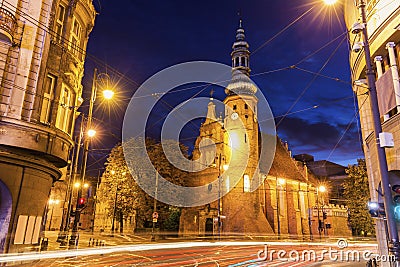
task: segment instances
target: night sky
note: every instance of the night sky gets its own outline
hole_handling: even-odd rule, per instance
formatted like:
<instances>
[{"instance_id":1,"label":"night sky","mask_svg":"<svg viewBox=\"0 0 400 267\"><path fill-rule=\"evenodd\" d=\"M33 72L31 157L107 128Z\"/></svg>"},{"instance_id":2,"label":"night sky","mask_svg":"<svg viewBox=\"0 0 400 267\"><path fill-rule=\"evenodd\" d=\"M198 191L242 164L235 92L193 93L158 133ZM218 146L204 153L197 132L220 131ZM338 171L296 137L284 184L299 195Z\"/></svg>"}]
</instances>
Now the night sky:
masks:
<instances>
[{"instance_id":1,"label":"night sky","mask_svg":"<svg viewBox=\"0 0 400 267\"><path fill-rule=\"evenodd\" d=\"M124 111L130 97L141 83L162 69L182 62L204 60L231 65L230 53L239 21L239 14L243 21L243 27L252 53L250 58L251 78L262 91L268 100L276 120L278 136L288 142L293 154L307 153L313 155L316 160L329 160L346 166L355 163L357 158L363 157L361 148L358 122L351 84L348 56L349 45L340 5L327 7L315 2L301 0L259 1L147 1L127 0L105 1L93 1L99 13L89 40L84 83L86 100L90 90L93 67L109 74L118 89L118 100L111 105L98 102L94 114L99 134L93 145L93 151L89 166L92 171L101 168L109 149L119 141ZM193 86L192 90L167 95L154 112L159 118L166 116L170 108L195 95L209 96L211 88L215 90L214 97L223 101L225 96L223 89L213 86ZM192 146L199 128L190 124L182 135L185 145ZM148 136L157 136L156 128L162 124L155 124Z\"/></svg>"}]
</instances>

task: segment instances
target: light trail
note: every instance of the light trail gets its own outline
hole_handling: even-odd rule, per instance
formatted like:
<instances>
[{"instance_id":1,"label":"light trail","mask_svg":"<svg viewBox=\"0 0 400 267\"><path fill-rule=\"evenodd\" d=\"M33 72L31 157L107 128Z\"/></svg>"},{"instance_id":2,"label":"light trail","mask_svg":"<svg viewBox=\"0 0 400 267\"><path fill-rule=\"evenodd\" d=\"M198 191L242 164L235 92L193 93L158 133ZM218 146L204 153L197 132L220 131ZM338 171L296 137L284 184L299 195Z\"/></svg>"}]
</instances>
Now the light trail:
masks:
<instances>
[{"instance_id":1,"label":"light trail","mask_svg":"<svg viewBox=\"0 0 400 267\"><path fill-rule=\"evenodd\" d=\"M183 242L167 244L156 244L134 245L130 245L96 248L81 249L66 251L26 253L22 254L14 253L0 256L0 263L30 261L46 259L60 258L106 254L121 252L129 252L146 251L164 249L175 249L197 247L206 247L229 246L256 246L258 245L263 246L267 245L278 246L288 246L292 245L297 246L305 245L312 246L322 246L326 247L328 246L337 247L337 242L321 243L299 242L278 242L270 241L266 242L260 241L223 241L221 242ZM374 243L353 243L348 245L348 247L363 247L378 246Z\"/></svg>"}]
</instances>

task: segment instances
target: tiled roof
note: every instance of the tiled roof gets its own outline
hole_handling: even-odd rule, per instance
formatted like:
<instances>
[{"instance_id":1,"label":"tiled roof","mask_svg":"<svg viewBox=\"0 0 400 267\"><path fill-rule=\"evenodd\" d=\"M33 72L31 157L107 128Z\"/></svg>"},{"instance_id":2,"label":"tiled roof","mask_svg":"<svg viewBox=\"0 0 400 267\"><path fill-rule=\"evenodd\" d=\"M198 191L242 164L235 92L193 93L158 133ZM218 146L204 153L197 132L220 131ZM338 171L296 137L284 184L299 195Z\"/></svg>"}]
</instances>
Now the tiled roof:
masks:
<instances>
[{"instance_id":1,"label":"tiled roof","mask_svg":"<svg viewBox=\"0 0 400 267\"><path fill-rule=\"evenodd\" d=\"M268 175L282 178L306 182L305 172L301 169L303 168L297 166L295 161L292 158L289 152L283 144L280 138L276 136L276 148L274 157L272 165L269 171L266 169L268 167L261 165L260 167L260 171L265 174L268 171ZM316 179L312 174L307 175L310 183L315 183Z\"/></svg>"}]
</instances>

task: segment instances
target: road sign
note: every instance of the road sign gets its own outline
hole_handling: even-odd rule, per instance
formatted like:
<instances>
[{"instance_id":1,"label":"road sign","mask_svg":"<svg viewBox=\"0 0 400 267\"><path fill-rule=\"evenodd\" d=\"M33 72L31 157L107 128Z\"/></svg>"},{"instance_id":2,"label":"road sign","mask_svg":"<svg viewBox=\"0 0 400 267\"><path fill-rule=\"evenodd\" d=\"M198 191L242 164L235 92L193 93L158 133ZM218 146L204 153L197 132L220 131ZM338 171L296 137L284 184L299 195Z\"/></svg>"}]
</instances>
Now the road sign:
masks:
<instances>
[{"instance_id":1,"label":"road sign","mask_svg":"<svg viewBox=\"0 0 400 267\"><path fill-rule=\"evenodd\" d=\"M157 212L153 212L152 216L154 220L155 219L158 219L158 213Z\"/></svg>"},{"instance_id":2,"label":"road sign","mask_svg":"<svg viewBox=\"0 0 400 267\"><path fill-rule=\"evenodd\" d=\"M157 218L153 218L153 222L156 223L157 223Z\"/></svg>"}]
</instances>

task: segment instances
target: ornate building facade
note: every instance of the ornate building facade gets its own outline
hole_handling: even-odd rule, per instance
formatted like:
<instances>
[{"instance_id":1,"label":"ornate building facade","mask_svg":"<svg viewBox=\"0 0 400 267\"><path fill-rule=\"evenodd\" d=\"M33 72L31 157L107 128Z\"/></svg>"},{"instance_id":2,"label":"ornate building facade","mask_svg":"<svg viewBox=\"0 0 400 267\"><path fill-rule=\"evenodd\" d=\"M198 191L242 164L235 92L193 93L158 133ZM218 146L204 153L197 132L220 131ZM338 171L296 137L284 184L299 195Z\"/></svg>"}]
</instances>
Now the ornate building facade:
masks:
<instances>
[{"instance_id":1,"label":"ornate building facade","mask_svg":"<svg viewBox=\"0 0 400 267\"><path fill-rule=\"evenodd\" d=\"M44 217L52 183L61 178L60 168L67 166L70 152L73 146L72 135L78 108L82 102L82 87L81 82L84 72L85 51L89 35L94 25L96 12L91 0L51 0L33 1L11 0L1 4L0 9L1 16L0 23L0 183L0 251L7 252L23 251L27 247L38 243L44 226Z\"/></svg>"},{"instance_id":2,"label":"ornate building facade","mask_svg":"<svg viewBox=\"0 0 400 267\"><path fill-rule=\"evenodd\" d=\"M376 79L380 117L383 131L392 133L394 138L394 147L390 148L386 148L386 154L389 171L400 169L400 150L399 146L400 142L400 94L399 71L398 67L400 63L400 2L387 0L371 0L366 1L367 29L370 43L370 47L372 59L375 63ZM353 90L357 95L364 151L366 160L371 196L371 201L381 201L378 192L380 178L378 170L376 143L373 132L372 114L370 106L370 100L368 96L368 87L365 80L366 76L365 69L366 65L364 51L362 50L357 53L350 52L350 66L352 70ZM353 1L348 0L344 2L345 18L348 29L352 28L353 23L360 22L360 15ZM385 227L385 223L383 219L376 219L376 231L381 253L387 254L387 239ZM355 42L360 42L360 36L356 37Z\"/></svg>"},{"instance_id":3,"label":"ornate building facade","mask_svg":"<svg viewBox=\"0 0 400 267\"><path fill-rule=\"evenodd\" d=\"M255 94L258 88L249 81L250 67L249 68L250 57L249 46L245 39L244 31L241 25L236 33L236 40L233 45L232 58L232 79L225 91L227 95L223 102L225 106L225 117L217 117L213 100L209 102L206 120L200 127L200 133L196 141L193 153L193 160L199 169L206 165L210 167L189 176L187 183L191 186L197 186L211 183L220 177L218 188L208 187L209 191L217 190L221 199L203 206L183 209L180 224L180 235L248 234L262 235L279 234L283 235L306 236L314 233L318 222L314 216L312 210L316 202L316 189L317 181L302 168L298 166L285 145L280 139L274 136L266 136L275 142L269 142L277 147L268 147L276 152L270 169L266 166L259 166L261 136L266 134L260 132L257 118L258 100ZM261 184L256 190L252 190L252 185L258 178L262 180ZM243 171L234 171L240 164ZM236 155L236 162L233 161L234 155ZM343 231L348 235L349 231Z\"/></svg>"}]
</instances>

